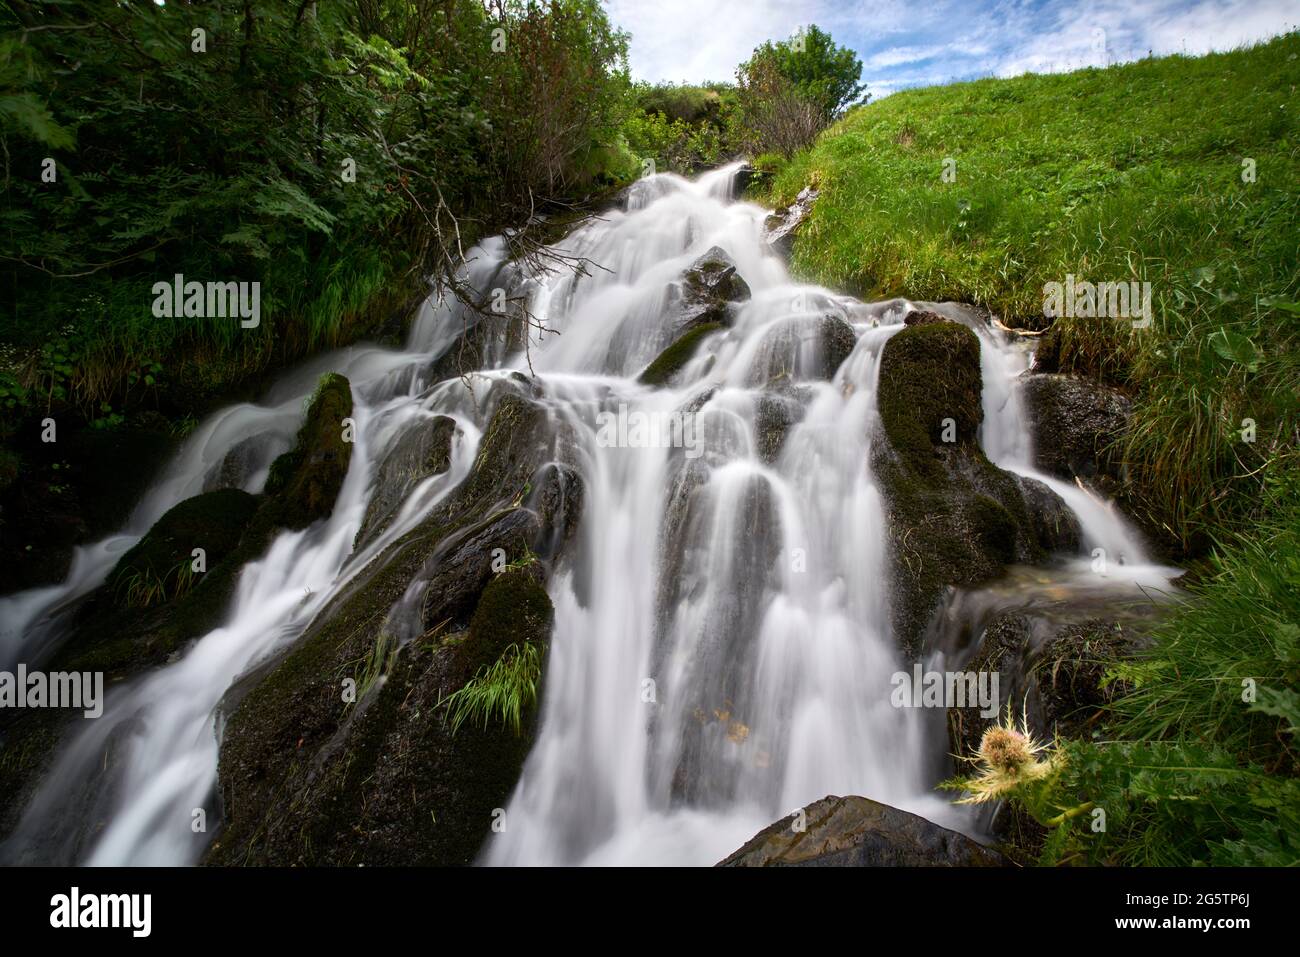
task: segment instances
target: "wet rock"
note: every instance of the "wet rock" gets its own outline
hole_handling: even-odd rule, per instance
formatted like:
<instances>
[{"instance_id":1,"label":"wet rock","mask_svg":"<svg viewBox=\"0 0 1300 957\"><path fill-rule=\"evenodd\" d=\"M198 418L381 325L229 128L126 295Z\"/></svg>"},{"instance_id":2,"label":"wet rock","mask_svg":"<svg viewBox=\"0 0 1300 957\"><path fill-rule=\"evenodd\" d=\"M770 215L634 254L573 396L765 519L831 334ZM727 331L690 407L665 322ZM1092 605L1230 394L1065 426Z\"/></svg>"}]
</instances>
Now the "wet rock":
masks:
<instances>
[{"instance_id":1,"label":"wet rock","mask_svg":"<svg viewBox=\"0 0 1300 957\"><path fill-rule=\"evenodd\" d=\"M377 470L375 488L356 538L355 549L361 549L381 533L398 511L410 492L425 479L446 471L450 464L452 443L456 433L456 422L450 417L439 415L407 427Z\"/></svg>"},{"instance_id":2,"label":"wet rock","mask_svg":"<svg viewBox=\"0 0 1300 957\"><path fill-rule=\"evenodd\" d=\"M749 300L751 293L748 285L738 273L734 261L724 250L715 246L701 255L684 275L681 303L682 317L677 327L684 329L703 324L729 325L731 320L730 303Z\"/></svg>"},{"instance_id":3,"label":"wet rock","mask_svg":"<svg viewBox=\"0 0 1300 957\"><path fill-rule=\"evenodd\" d=\"M982 417L979 342L974 332L960 324L945 322L908 326L890 338L882 354L878 392L883 437L872 446L874 471L881 483L889 515L889 545L894 573L891 602L895 633L905 649L913 649L948 586L977 584L999 575L1008 563L1038 561L1044 554L1017 477L992 465L976 441Z\"/></svg>"},{"instance_id":4,"label":"wet rock","mask_svg":"<svg viewBox=\"0 0 1300 957\"><path fill-rule=\"evenodd\" d=\"M226 488L243 488L253 476L259 462L264 462L276 438L269 434L259 434L244 439L231 448L217 465L211 469L204 479L203 492Z\"/></svg>"},{"instance_id":5,"label":"wet rock","mask_svg":"<svg viewBox=\"0 0 1300 957\"><path fill-rule=\"evenodd\" d=\"M426 581L421 618L424 630L465 624L479 597L493 577L504 566L528 561L533 555L532 548L543 532L542 522L533 510L522 508L510 508L450 536L440 544L416 579Z\"/></svg>"},{"instance_id":6,"label":"wet rock","mask_svg":"<svg viewBox=\"0 0 1300 957\"><path fill-rule=\"evenodd\" d=\"M1035 538L1044 551L1051 553L1076 553L1079 549L1081 538L1081 527L1077 516L1066 504L1063 499L1044 483L1024 476L1016 476L1027 509Z\"/></svg>"},{"instance_id":7,"label":"wet rock","mask_svg":"<svg viewBox=\"0 0 1300 957\"><path fill-rule=\"evenodd\" d=\"M1088 380L1066 375L1045 373L1026 377L1023 395L1032 430L1036 464L1047 473L1064 479L1106 477L1122 480L1123 467L1118 454L1113 447L1126 431L1132 404L1121 392Z\"/></svg>"},{"instance_id":8,"label":"wet rock","mask_svg":"<svg viewBox=\"0 0 1300 957\"><path fill-rule=\"evenodd\" d=\"M794 203L787 207L780 208L768 216L765 222L767 243L777 253L788 259L792 252L794 240L800 228L810 214L819 192L811 187L805 187L798 195Z\"/></svg>"},{"instance_id":9,"label":"wet rock","mask_svg":"<svg viewBox=\"0 0 1300 957\"><path fill-rule=\"evenodd\" d=\"M538 512L522 505L552 455L545 409L515 391L502 390L488 398L496 404L469 475L449 498L354 576L292 647L243 678L222 701L226 719L218 773L226 826L207 857L211 863L469 864L491 825L491 809L505 804L526 753L534 716L530 711L520 736L511 729L464 726L452 736L438 707L511 639L473 620L490 589L494 591L492 620L510 619L512 627L534 629L522 640L541 641L538 587L513 592L515 607L494 584L495 549L502 548L511 582L526 577L539 584L547 568L532 557L546 532ZM357 699L348 703L341 692L344 678L356 681Z\"/></svg>"},{"instance_id":10,"label":"wet rock","mask_svg":"<svg viewBox=\"0 0 1300 957\"><path fill-rule=\"evenodd\" d=\"M522 701L518 732L496 712L483 720L468 720L453 732L447 720L448 698L503 655L531 643L544 655L554 610L533 569L507 570L487 585L467 631L421 636L394 650L387 670L355 708L345 713L329 737L314 747L301 738L286 756L289 763L278 779L279 791L289 801L251 804L240 790L225 791L227 813L239 808L227 830L218 835L206 862L322 865L463 865L472 863L490 833L494 809L505 806L530 747L536 723L537 705ZM233 771L223 748L223 771ZM535 696L541 676L536 674L533 686Z\"/></svg>"},{"instance_id":11,"label":"wet rock","mask_svg":"<svg viewBox=\"0 0 1300 957\"><path fill-rule=\"evenodd\" d=\"M276 503L272 520L278 525L291 529L302 529L331 513L350 463L352 443L344 438L344 420L352 414L352 397L348 380L341 375L330 373L323 376L311 400L304 423L299 432L293 449L281 456L272 464L265 491Z\"/></svg>"},{"instance_id":12,"label":"wet rock","mask_svg":"<svg viewBox=\"0 0 1300 957\"><path fill-rule=\"evenodd\" d=\"M537 512L546 533L539 545L539 558L550 561L570 542L582 516L585 497L585 484L579 471L574 467L560 463L549 463L538 475L536 485L528 501L528 507Z\"/></svg>"},{"instance_id":13,"label":"wet rock","mask_svg":"<svg viewBox=\"0 0 1300 957\"><path fill-rule=\"evenodd\" d=\"M815 380L830 381L856 345L856 333L844 319L832 314L781 323L767 333L756 355L748 376L749 383L756 387L764 386L771 389L784 389L799 381Z\"/></svg>"},{"instance_id":14,"label":"wet rock","mask_svg":"<svg viewBox=\"0 0 1300 957\"><path fill-rule=\"evenodd\" d=\"M124 554L107 578L107 588L112 601L118 607L143 608L163 603L188 590L201 576L194 572L195 549L202 549L203 568L216 566L235 551L243 532L258 507L257 497L237 489L222 489L201 494L179 503L163 515L137 544Z\"/></svg>"},{"instance_id":15,"label":"wet rock","mask_svg":"<svg viewBox=\"0 0 1300 957\"><path fill-rule=\"evenodd\" d=\"M773 465L777 460L787 435L792 427L802 420L805 409L799 402L790 397L763 392L756 401L754 426L758 457L764 464Z\"/></svg>"},{"instance_id":16,"label":"wet rock","mask_svg":"<svg viewBox=\"0 0 1300 957\"><path fill-rule=\"evenodd\" d=\"M723 327L719 324L706 322L692 327L664 350L638 377L638 381L645 385L656 386L666 385L682 370L693 357L702 341L710 335Z\"/></svg>"},{"instance_id":17,"label":"wet rock","mask_svg":"<svg viewBox=\"0 0 1300 957\"><path fill-rule=\"evenodd\" d=\"M943 828L921 817L863 797L830 795L804 808L804 830L794 830L799 814L792 814L762 831L717 866L890 867L985 867L1008 866L1010 862L997 852L983 846L962 834Z\"/></svg>"}]
</instances>

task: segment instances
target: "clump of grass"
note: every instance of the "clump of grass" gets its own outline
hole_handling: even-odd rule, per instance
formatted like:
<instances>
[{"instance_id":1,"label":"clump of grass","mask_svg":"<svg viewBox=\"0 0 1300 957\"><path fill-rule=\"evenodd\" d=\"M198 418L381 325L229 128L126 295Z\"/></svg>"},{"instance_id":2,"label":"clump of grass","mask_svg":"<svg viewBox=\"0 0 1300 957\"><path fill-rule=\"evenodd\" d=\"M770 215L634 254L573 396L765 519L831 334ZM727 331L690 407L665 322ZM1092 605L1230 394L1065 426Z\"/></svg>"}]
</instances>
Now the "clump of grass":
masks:
<instances>
[{"instance_id":1,"label":"clump of grass","mask_svg":"<svg viewBox=\"0 0 1300 957\"><path fill-rule=\"evenodd\" d=\"M189 559L185 559L163 574L159 574L150 567L136 568L120 576L116 583L116 592L119 603L126 607L145 609L178 598L192 588L198 578Z\"/></svg>"},{"instance_id":2,"label":"clump of grass","mask_svg":"<svg viewBox=\"0 0 1300 957\"><path fill-rule=\"evenodd\" d=\"M447 709L444 718L454 736L466 722L486 730L495 722L510 730L517 736L522 733L522 716L536 704L542 669L542 650L535 642L511 644L495 663L481 668L469 682L438 704Z\"/></svg>"},{"instance_id":3,"label":"clump of grass","mask_svg":"<svg viewBox=\"0 0 1300 957\"><path fill-rule=\"evenodd\" d=\"M370 651L361 663L360 673L356 678L357 688L356 701L361 701L379 683L380 679L390 673L399 649L398 644L391 632L386 629L380 631Z\"/></svg>"}]
</instances>

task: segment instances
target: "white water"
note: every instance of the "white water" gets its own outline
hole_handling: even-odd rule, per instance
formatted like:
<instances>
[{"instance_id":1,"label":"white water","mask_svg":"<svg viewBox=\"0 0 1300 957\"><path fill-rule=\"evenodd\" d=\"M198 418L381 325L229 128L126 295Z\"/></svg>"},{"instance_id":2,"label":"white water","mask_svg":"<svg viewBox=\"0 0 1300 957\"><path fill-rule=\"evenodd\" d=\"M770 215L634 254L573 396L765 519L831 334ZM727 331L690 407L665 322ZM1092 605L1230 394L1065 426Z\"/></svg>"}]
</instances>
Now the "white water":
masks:
<instances>
[{"instance_id":1,"label":"white water","mask_svg":"<svg viewBox=\"0 0 1300 957\"><path fill-rule=\"evenodd\" d=\"M935 760L947 750L915 712L889 706L890 676L903 665L890 632L883 506L868 465L879 354L911 305L901 301L870 305L793 282L762 240L763 209L728 200L732 168L689 182L668 174L638 183L628 209L577 229L559 248L598 263L584 279L560 272L527 276L530 310L554 332L534 335L529 354L507 358L505 367L535 371L544 401L585 481L583 524L549 580L556 616L538 735L506 814L507 828L483 848L487 863L714 863L773 820L827 794L864 794L959 828L969 822L931 792ZM404 352L359 347L319 358L281 381L261 405L240 405L214 415L197 430L121 535L82 550L67 584L0 601L4 660L34 659L66 628L64 611L104 580L116 559L168 507L199 491L231 448L255 435L267 437L251 454L242 485L258 491L274 456L287 448L319 373L338 369L353 382L358 430L350 470L331 518L310 529L279 535L264 558L245 569L224 625L197 641L176 662L113 690L103 717L77 729L0 856L0 860L177 865L198 860L207 839L189 828L194 808L211 807L217 760L216 706L237 677L295 639L356 571L448 494L467 472L484 421L461 380L426 386L419 374L462 330L459 310L427 305ZM1126 570L1147 567L1140 548L1120 519L1080 490L1033 473L1013 381L1024 361L999 335L983 328L987 450L996 463L1047 482L1078 512L1088 543L1125 557ZM729 253L754 294L698 351L674 389L647 390L634 378L676 335L673 295L684 269L713 245ZM461 427L453 467L414 489L393 526L361 555L349 554L383 457L402 433L434 413L452 415ZM620 407L649 413L694 409L705 452L696 460L679 449L603 447L597 439L597 414ZM792 368L802 419L790 428L778 460L764 465L756 449L757 402L770 369ZM851 324L858 342L829 383L810 378L823 348L815 325L827 314ZM499 242L478 249L468 277L486 292L502 256Z\"/></svg>"}]
</instances>

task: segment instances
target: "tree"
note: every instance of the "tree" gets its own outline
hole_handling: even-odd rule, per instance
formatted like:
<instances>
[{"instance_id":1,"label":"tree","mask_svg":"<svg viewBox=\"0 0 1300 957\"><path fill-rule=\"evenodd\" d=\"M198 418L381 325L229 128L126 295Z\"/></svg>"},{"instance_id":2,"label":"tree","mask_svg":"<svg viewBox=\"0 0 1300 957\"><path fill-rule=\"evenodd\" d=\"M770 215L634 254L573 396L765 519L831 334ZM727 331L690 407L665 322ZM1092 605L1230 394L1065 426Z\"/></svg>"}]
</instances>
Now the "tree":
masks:
<instances>
[{"instance_id":1,"label":"tree","mask_svg":"<svg viewBox=\"0 0 1300 957\"><path fill-rule=\"evenodd\" d=\"M829 34L814 25L789 40L763 43L737 70L738 87L742 124L747 132L748 145L758 151L774 150L787 156L812 142L818 133L842 114L866 88L859 82L862 66L852 49L836 46Z\"/></svg>"}]
</instances>

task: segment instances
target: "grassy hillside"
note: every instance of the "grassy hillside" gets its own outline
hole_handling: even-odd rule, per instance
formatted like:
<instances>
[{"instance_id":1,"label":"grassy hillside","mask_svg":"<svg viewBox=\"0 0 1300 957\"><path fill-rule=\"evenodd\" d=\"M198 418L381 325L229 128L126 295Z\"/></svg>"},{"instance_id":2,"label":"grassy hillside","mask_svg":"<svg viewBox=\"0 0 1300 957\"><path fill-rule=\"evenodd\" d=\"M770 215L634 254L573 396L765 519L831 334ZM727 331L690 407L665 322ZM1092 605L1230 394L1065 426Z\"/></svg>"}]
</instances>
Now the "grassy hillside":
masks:
<instances>
[{"instance_id":1,"label":"grassy hillside","mask_svg":"<svg viewBox=\"0 0 1300 957\"><path fill-rule=\"evenodd\" d=\"M987 305L1014 323L1043 326L1043 284L1078 280L1151 282L1154 323L1142 330L1121 319L1068 319L1058 322L1055 345L1063 368L1107 378L1132 390L1137 401L1135 427L1125 450L1150 524L1167 530L1172 540L1199 551L1224 531L1253 523L1266 479L1294 459L1300 379L1300 243L1300 146L1295 91L1300 79L1300 33L1255 48L1207 57L1150 59L1124 66L907 91L857 109L776 175L768 201L781 205L810 183L822 193L795 247L793 263L798 274L862 295L967 300ZM1255 421L1254 441L1242 440L1244 419Z\"/></svg>"}]
</instances>

